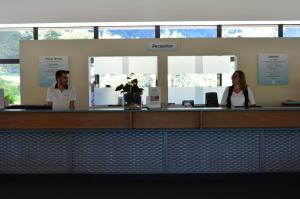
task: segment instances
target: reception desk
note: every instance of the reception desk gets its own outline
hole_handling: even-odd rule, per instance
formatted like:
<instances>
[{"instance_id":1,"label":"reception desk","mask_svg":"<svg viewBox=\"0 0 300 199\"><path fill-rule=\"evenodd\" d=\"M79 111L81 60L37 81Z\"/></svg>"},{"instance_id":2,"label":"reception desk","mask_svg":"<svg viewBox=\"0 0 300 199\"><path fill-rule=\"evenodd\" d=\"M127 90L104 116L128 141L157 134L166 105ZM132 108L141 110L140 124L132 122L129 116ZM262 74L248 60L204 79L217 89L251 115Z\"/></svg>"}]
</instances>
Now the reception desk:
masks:
<instances>
[{"instance_id":1,"label":"reception desk","mask_svg":"<svg viewBox=\"0 0 300 199\"><path fill-rule=\"evenodd\" d=\"M152 174L185 173L241 173L274 172L300 172L300 108L289 108L273 107L271 108L231 109L215 108L176 108L152 110L126 111L119 109L107 109L75 111L53 111L43 110L39 111L11 110L0 111L0 173L60 173L83 174L91 173L104 174Z\"/></svg>"}]
</instances>

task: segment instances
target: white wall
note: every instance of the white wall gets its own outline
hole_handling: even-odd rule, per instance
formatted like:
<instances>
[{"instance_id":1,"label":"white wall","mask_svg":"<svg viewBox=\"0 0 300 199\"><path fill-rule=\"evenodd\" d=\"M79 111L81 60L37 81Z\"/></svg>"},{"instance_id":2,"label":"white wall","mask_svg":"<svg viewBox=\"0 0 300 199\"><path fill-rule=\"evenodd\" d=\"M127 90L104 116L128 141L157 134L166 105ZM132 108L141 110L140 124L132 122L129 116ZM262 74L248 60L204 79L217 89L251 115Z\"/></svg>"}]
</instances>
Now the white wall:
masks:
<instances>
[{"instance_id":1,"label":"white wall","mask_svg":"<svg viewBox=\"0 0 300 199\"><path fill-rule=\"evenodd\" d=\"M225 21L229 20L238 21L242 20L246 21L251 20L300 20L300 14L299 10L300 4L299 0L207 0L87 0L83 1L65 0L28 0L24 1L16 0L0 0L1 11L0 14L0 24L17 23L47 23L70 22L133 22L156 21Z\"/></svg>"}]
</instances>

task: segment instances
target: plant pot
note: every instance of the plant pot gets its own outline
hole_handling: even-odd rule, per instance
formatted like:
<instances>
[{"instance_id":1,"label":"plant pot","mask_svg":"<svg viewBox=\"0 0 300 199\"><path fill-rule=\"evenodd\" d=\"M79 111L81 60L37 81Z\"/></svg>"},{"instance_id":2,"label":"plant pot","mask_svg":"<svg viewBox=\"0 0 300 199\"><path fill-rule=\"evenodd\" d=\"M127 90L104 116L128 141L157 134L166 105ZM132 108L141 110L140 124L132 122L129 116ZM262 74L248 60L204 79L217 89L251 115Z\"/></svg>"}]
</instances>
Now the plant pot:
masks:
<instances>
[{"instance_id":1,"label":"plant pot","mask_svg":"<svg viewBox=\"0 0 300 199\"><path fill-rule=\"evenodd\" d=\"M124 93L124 109L131 110L141 109L142 105L141 107L141 95L139 94L126 93L125 95Z\"/></svg>"}]
</instances>

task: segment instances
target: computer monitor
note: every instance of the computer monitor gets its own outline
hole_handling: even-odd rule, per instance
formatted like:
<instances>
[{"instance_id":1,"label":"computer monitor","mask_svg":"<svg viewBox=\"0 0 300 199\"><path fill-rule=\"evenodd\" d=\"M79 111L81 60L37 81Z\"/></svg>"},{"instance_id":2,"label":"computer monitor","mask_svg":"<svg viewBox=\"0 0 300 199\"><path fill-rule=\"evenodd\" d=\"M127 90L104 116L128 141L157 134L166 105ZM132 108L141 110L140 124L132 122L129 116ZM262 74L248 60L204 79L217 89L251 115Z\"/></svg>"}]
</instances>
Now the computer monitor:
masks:
<instances>
[{"instance_id":1,"label":"computer monitor","mask_svg":"<svg viewBox=\"0 0 300 199\"><path fill-rule=\"evenodd\" d=\"M218 96L216 92L209 92L205 94L205 99L207 108L208 107L218 107L219 105L218 100Z\"/></svg>"}]
</instances>

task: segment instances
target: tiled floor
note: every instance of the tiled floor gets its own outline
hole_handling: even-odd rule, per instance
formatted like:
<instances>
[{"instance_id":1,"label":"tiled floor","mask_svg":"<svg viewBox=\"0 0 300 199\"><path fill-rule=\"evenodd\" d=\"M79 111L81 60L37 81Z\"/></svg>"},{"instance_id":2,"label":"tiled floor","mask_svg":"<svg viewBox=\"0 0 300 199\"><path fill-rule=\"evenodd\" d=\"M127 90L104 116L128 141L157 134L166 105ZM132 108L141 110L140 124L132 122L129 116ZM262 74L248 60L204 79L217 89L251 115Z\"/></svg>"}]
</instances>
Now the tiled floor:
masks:
<instances>
[{"instance_id":1,"label":"tiled floor","mask_svg":"<svg viewBox=\"0 0 300 199\"><path fill-rule=\"evenodd\" d=\"M216 174L214 175L183 175L161 176L114 176L92 175L68 176L56 175L49 176L29 175L16 176L14 175L0 175L0 199L12 199L10 198L31 199L37 198L42 199L46 198L61 199L75 199L79 198L86 199L134 198L174 198L181 198L186 199L191 198L208 199L223 198L238 199L258 198L271 199L278 198L286 199L291 198L300 199L300 174L263 174L250 175L228 174L224 175Z\"/></svg>"}]
</instances>

